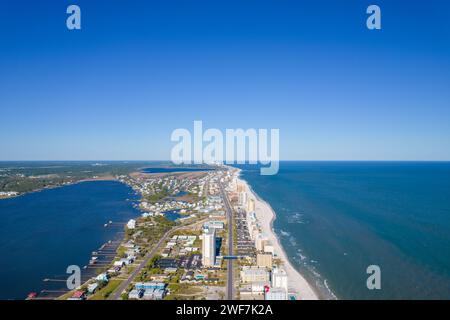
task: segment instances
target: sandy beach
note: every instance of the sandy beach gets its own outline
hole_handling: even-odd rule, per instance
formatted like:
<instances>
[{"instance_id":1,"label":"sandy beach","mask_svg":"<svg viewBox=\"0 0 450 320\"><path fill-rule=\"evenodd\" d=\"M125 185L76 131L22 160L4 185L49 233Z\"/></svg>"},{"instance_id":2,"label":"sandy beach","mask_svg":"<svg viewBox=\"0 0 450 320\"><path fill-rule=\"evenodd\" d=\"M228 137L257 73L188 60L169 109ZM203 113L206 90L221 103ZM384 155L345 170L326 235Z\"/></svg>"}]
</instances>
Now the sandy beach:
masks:
<instances>
[{"instance_id":1,"label":"sandy beach","mask_svg":"<svg viewBox=\"0 0 450 320\"><path fill-rule=\"evenodd\" d=\"M289 292L295 292L299 300L316 300L319 298L310 284L305 279L292 265L287 258L287 256L282 247L272 227L272 223L275 218L275 213L268 203L258 197L249 186L245 180L239 179L237 180L243 184L248 195L249 199L254 199L255 203L255 213L263 233L266 235L273 245L274 249L274 253L282 262L288 276L289 286Z\"/></svg>"}]
</instances>

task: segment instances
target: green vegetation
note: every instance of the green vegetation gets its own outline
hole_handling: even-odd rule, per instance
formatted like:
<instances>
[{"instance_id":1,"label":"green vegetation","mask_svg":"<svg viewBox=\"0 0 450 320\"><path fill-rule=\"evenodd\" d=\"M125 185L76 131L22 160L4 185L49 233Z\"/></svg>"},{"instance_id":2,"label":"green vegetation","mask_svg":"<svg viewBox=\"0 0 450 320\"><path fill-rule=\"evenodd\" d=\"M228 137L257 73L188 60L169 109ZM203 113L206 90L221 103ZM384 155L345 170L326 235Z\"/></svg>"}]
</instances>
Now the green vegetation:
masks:
<instances>
[{"instance_id":1,"label":"green vegetation","mask_svg":"<svg viewBox=\"0 0 450 320\"><path fill-rule=\"evenodd\" d=\"M169 196L169 194L167 190L165 189L161 191L160 192L149 195L145 195L143 198L143 200L151 203L155 203L160 201Z\"/></svg>"},{"instance_id":2,"label":"green vegetation","mask_svg":"<svg viewBox=\"0 0 450 320\"><path fill-rule=\"evenodd\" d=\"M90 299L95 300L103 300L107 299L112 292L120 285L121 281L122 280L110 280L108 284L104 287L99 290L93 295L90 298Z\"/></svg>"},{"instance_id":3,"label":"green vegetation","mask_svg":"<svg viewBox=\"0 0 450 320\"><path fill-rule=\"evenodd\" d=\"M34 162L5 162L0 164L0 191L4 192L13 191L23 193L60 186L66 184L74 183L85 179L102 178L111 178L120 175L127 175L132 172L136 171L143 167L150 166L154 166L154 164L146 162L103 162L99 163L86 161L71 161L67 162L57 161L44 162L40 161Z\"/></svg>"}]
</instances>

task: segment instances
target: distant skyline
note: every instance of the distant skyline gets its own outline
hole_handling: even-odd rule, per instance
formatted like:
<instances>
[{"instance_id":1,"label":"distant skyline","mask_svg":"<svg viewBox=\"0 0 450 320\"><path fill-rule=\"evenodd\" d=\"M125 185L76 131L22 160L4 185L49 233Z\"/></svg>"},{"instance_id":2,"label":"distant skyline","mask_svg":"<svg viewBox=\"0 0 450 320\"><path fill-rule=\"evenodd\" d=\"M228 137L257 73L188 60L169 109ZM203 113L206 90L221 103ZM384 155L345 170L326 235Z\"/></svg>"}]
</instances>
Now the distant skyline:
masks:
<instances>
[{"instance_id":1,"label":"distant skyline","mask_svg":"<svg viewBox=\"0 0 450 320\"><path fill-rule=\"evenodd\" d=\"M5 0L0 11L0 160L168 160L174 143L170 141L171 132L178 128L193 129L193 120L202 120L206 128L253 128L280 128L280 160L450 160L450 27L448 23L449 1L331 1L316 0L256 1L245 0L101 1L89 0L28 2L20 0ZM70 3L79 5L82 13L82 30L69 31L65 25L67 7ZM366 7L376 3L382 10L382 30L371 31L366 28Z\"/></svg>"}]
</instances>

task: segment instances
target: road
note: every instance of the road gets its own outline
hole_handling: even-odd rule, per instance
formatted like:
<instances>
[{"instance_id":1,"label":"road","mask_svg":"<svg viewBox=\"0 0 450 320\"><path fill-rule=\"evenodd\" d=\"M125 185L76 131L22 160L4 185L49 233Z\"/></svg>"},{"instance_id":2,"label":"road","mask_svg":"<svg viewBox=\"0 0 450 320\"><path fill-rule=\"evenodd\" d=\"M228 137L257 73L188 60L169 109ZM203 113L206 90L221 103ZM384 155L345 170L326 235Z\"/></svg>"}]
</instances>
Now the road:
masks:
<instances>
[{"instance_id":1,"label":"road","mask_svg":"<svg viewBox=\"0 0 450 320\"><path fill-rule=\"evenodd\" d=\"M123 281L118 287L115 292L111 294L108 298L108 300L119 300L123 291L130 285L143 268L144 268L157 252L162 244L167 240L167 237L177 230L196 225L205 221L203 219L192 224L184 224L171 229L167 231L164 235L157 243L152 250L145 255L143 260L133 272L129 275L128 279Z\"/></svg>"},{"instance_id":2,"label":"road","mask_svg":"<svg viewBox=\"0 0 450 320\"><path fill-rule=\"evenodd\" d=\"M173 231L175 231L175 229L170 229L172 230L167 231L164 235L153 248L152 250L145 255L143 260L138 266L130 275L127 280L123 281L118 287L115 292L108 297L108 300L119 300L123 291L129 286L134 279L140 272L148 263L158 250L160 246L166 239L169 234Z\"/></svg>"},{"instance_id":3,"label":"road","mask_svg":"<svg viewBox=\"0 0 450 320\"><path fill-rule=\"evenodd\" d=\"M232 256L234 251L233 234L233 212L228 198L221 182L219 183L225 208L227 214L228 228L228 256ZM234 288L233 265L233 259L228 259L227 262L227 291L226 289L227 295L227 300L233 300L234 296L234 291L233 293Z\"/></svg>"},{"instance_id":4,"label":"road","mask_svg":"<svg viewBox=\"0 0 450 320\"><path fill-rule=\"evenodd\" d=\"M171 233L180 229L187 227L186 225L181 225L166 232L164 235L153 248L152 250L145 255L143 261L138 266L130 275L127 280L123 281L115 291L108 298L108 300L119 300L123 291L129 286L140 272L148 263L152 257L156 254L160 247ZM228 255L232 256L234 251L233 234L233 212L227 195L221 182L219 184L227 216L228 232ZM227 263L227 300L233 300L234 296L234 288L233 265L233 260L228 258ZM197 222L192 225L198 224Z\"/></svg>"}]
</instances>

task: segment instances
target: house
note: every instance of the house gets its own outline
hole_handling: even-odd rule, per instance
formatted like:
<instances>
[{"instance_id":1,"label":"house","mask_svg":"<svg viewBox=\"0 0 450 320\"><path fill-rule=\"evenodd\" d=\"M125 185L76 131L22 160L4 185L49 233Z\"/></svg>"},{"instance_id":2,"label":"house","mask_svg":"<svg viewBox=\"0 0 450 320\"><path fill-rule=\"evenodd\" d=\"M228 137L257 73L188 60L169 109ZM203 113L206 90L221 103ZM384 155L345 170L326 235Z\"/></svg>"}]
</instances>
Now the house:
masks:
<instances>
[{"instance_id":1,"label":"house","mask_svg":"<svg viewBox=\"0 0 450 320\"><path fill-rule=\"evenodd\" d=\"M197 280L204 280L205 278L205 276L201 274L198 274L193 277Z\"/></svg>"},{"instance_id":2,"label":"house","mask_svg":"<svg viewBox=\"0 0 450 320\"><path fill-rule=\"evenodd\" d=\"M133 258L131 257L126 257L128 258L123 258L118 261L122 262L122 265L120 266L128 265L132 263L133 262Z\"/></svg>"},{"instance_id":3,"label":"house","mask_svg":"<svg viewBox=\"0 0 450 320\"><path fill-rule=\"evenodd\" d=\"M256 281L251 283L251 290L252 294L263 294L265 291L268 286L269 288L269 282L260 282Z\"/></svg>"},{"instance_id":4,"label":"house","mask_svg":"<svg viewBox=\"0 0 450 320\"><path fill-rule=\"evenodd\" d=\"M103 282L107 282L109 281L109 277L108 277L107 273L103 273L99 274L96 278L97 281Z\"/></svg>"},{"instance_id":5,"label":"house","mask_svg":"<svg viewBox=\"0 0 450 320\"><path fill-rule=\"evenodd\" d=\"M130 219L127 224L127 228L130 229L135 229L136 225L136 221L134 219Z\"/></svg>"},{"instance_id":6,"label":"house","mask_svg":"<svg viewBox=\"0 0 450 320\"><path fill-rule=\"evenodd\" d=\"M121 267L125 266L125 261L124 263L123 259L116 261L113 263L113 266L117 267Z\"/></svg>"},{"instance_id":7,"label":"house","mask_svg":"<svg viewBox=\"0 0 450 320\"><path fill-rule=\"evenodd\" d=\"M131 242L133 241L130 241L126 243L123 245L125 248L133 248L135 247L134 243Z\"/></svg>"},{"instance_id":8,"label":"house","mask_svg":"<svg viewBox=\"0 0 450 320\"><path fill-rule=\"evenodd\" d=\"M161 255L163 257L168 257L170 255L171 249L167 248L166 248L162 250Z\"/></svg>"},{"instance_id":9,"label":"house","mask_svg":"<svg viewBox=\"0 0 450 320\"><path fill-rule=\"evenodd\" d=\"M107 272L108 274L113 275L117 274L120 270L122 268L118 267L114 267L107 270Z\"/></svg>"},{"instance_id":10,"label":"house","mask_svg":"<svg viewBox=\"0 0 450 320\"><path fill-rule=\"evenodd\" d=\"M153 291L154 299L157 300L162 300L164 298L165 294L165 290L157 289Z\"/></svg>"},{"instance_id":11,"label":"house","mask_svg":"<svg viewBox=\"0 0 450 320\"><path fill-rule=\"evenodd\" d=\"M194 272L192 271L187 271L184 276L185 279L190 280L194 279Z\"/></svg>"},{"instance_id":12,"label":"house","mask_svg":"<svg viewBox=\"0 0 450 320\"><path fill-rule=\"evenodd\" d=\"M91 283L93 284L89 284L88 287L88 292L91 294L95 293L95 291L96 291L98 287L98 283Z\"/></svg>"},{"instance_id":13,"label":"house","mask_svg":"<svg viewBox=\"0 0 450 320\"><path fill-rule=\"evenodd\" d=\"M85 292L80 290L78 290L74 292L71 298L67 299L70 300L84 300L85 298Z\"/></svg>"},{"instance_id":14,"label":"house","mask_svg":"<svg viewBox=\"0 0 450 320\"><path fill-rule=\"evenodd\" d=\"M141 299L143 295L144 291L145 290L138 289L134 289L132 290L131 290L128 296L129 299Z\"/></svg>"},{"instance_id":15,"label":"house","mask_svg":"<svg viewBox=\"0 0 450 320\"><path fill-rule=\"evenodd\" d=\"M213 220L204 223L204 228L208 228L223 229L224 227L224 223L221 221Z\"/></svg>"},{"instance_id":16,"label":"house","mask_svg":"<svg viewBox=\"0 0 450 320\"><path fill-rule=\"evenodd\" d=\"M144 291L143 298L145 300L153 300L154 298L154 293L155 289L147 289Z\"/></svg>"},{"instance_id":17,"label":"house","mask_svg":"<svg viewBox=\"0 0 450 320\"><path fill-rule=\"evenodd\" d=\"M166 285L165 283L161 282L152 281L150 282L140 282L135 284L135 289L145 290L150 289L165 289Z\"/></svg>"},{"instance_id":18,"label":"house","mask_svg":"<svg viewBox=\"0 0 450 320\"><path fill-rule=\"evenodd\" d=\"M265 269L267 268L261 268L253 266L252 267L246 266L245 265L240 273L241 280L243 283L262 282L268 282L270 279L270 273Z\"/></svg>"},{"instance_id":19,"label":"house","mask_svg":"<svg viewBox=\"0 0 450 320\"><path fill-rule=\"evenodd\" d=\"M287 300L287 294L285 289L283 288L268 288L265 293L265 300Z\"/></svg>"},{"instance_id":20,"label":"house","mask_svg":"<svg viewBox=\"0 0 450 320\"><path fill-rule=\"evenodd\" d=\"M178 268L174 267L168 267L164 269L164 272L167 273L173 273L177 272Z\"/></svg>"}]
</instances>

